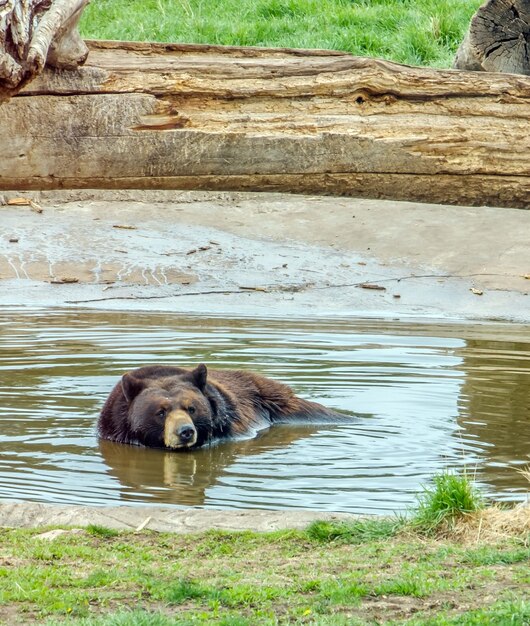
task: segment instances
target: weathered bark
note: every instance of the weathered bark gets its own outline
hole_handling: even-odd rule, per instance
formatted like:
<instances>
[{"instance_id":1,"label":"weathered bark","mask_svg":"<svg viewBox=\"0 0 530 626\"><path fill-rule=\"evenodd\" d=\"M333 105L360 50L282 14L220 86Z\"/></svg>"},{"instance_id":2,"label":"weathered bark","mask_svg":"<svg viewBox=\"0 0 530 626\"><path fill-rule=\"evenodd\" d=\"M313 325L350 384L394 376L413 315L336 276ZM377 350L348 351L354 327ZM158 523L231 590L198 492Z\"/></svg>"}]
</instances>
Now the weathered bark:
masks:
<instances>
[{"instance_id":1,"label":"weathered bark","mask_svg":"<svg viewBox=\"0 0 530 626\"><path fill-rule=\"evenodd\" d=\"M457 52L454 63L455 68L479 71L502 72L530 75L530 0L488 0L478 10L472 19L469 30Z\"/></svg>"},{"instance_id":2,"label":"weathered bark","mask_svg":"<svg viewBox=\"0 0 530 626\"><path fill-rule=\"evenodd\" d=\"M461 204L529 207L530 201L530 78L521 76L416 68L334 52L106 42L92 42L88 64L72 72L47 71L0 108L0 189L107 188L223 189L269 190L337 194Z\"/></svg>"},{"instance_id":3,"label":"weathered bark","mask_svg":"<svg viewBox=\"0 0 530 626\"><path fill-rule=\"evenodd\" d=\"M72 69L85 62L89 50L80 37L77 27L82 11L90 0L0 0L0 102L10 97L41 72L45 64L55 67Z\"/></svg>"}]
</instances>

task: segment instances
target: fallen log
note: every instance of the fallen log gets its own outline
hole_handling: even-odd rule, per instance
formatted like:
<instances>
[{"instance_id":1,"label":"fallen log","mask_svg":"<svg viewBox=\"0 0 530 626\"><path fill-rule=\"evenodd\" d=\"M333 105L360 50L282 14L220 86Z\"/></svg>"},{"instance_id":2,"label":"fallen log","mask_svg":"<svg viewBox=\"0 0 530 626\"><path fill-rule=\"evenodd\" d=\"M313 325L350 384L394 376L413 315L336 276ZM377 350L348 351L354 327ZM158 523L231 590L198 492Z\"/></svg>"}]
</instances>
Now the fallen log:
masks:
<instances>
[{"instance_id":1,"label":"fallen log","mask_svg":"<svg viewBox=\"0 0 530 626\"><path fill-rule=\"evenodd\" d=\"M91 42L88 64L71 72L47 70L15 97L0 107L0 189L106 188L264 190L335 194L457 204L529 207L530 201L530 77L410 67L380 60L354 57L341 52L108 42Z\"/></svg>"},{"instance_id":2,"label":"fallen log","mask_svg":"<svg viewBox=\"0 0 530 626\"><path fill-rule=\"evenodd\" d=\"M473 17L468 31L457 52L454 63L455 68L479 71L504 72L530 75L530 0L487 0L477 11Z\"/></svg>"}]
</instances>

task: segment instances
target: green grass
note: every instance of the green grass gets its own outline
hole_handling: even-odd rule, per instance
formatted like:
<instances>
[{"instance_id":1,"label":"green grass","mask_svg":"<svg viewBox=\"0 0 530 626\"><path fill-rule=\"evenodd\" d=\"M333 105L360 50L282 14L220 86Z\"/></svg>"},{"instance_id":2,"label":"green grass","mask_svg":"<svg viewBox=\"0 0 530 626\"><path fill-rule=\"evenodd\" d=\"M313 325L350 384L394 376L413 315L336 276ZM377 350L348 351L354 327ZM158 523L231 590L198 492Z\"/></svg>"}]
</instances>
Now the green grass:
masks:
<instances>
[{"instance_id":1,"label":"green grass","mask_svg":"<svg viewBox=\"0 0 530 626\"><path fill-rule=\"evenodd\" d=\"M103 617L82 619L75 623L80 626L175 626L175 620L163 614L159 613L142 611L122 611L109 615ZM46 626L53 626L64 625L65 621L52 619L46 621ZM70 619L69 621L65 623L70 623Z\"/></svg>"},{"instance_id":2,"label":"green grass","mask_svg":"<svg viewBox=\"0 0 530 626\"><path fill-rule=\"evenodd\" d=\"M81 34L87 38L220 44L227 45L321 48L349 51L356 55L381 57L408 64L448 67L473 15L482 0L220 0L208 2L201 0L97 0L88 5L84 12L81 23Z\"/></svg>"},{"instance_id":3,"label":"green grass","mask_svg":"<svg viewBox=\"0 0 530 626\"><path fill-rule=\"evenodd\" d=\"M92 525L87 526L86 531L95 536L104 537L108 538L117 536L120 533L116 530L105 527L98 525L90 524Z\"/></svg>"},{"instance_id":4,"label":"green grass","mask_svg":"<svg viewBox=\"0 0 530 626\"><path fill-rule=\"evenodd\" d=\"M0 529L0 623L90 626L175 626L197 624L220 626L268 626L287 625L350 626L370 624L424 626L530 624L530 548L524 535L465 546L436 534L436 528L446 530L461 516L483 505L468 477L444 473L435 477L432 484L420 496L418 509L409 519L360 519L347 522L316 522L305 531L280 531L266 534L217 532L183 535L115 532L100 526L90 526L80 533L65 533L48 542L37 537L43 529L29 530Z\"/></svg>"},{"instance_id":5,"label":"green grass","mask_svg":"<svg viewBox=\"0 0 530 626\"><path fill-rule=\"evenodd\" d=\"M391 535L381 519L381 532L374 532L375 520L368 520L370 532L345 537L342 526L335 540L315 533L315 525L305 532L278 532L269 534L212 532L196 535L174 535L146 532L106 536L85 531L77 534L64 534L48 543L38 538L39 530L0 529L0 622L12 624L69 624L77 626L154 626L200 624L223 626L307 624L336 626L350 624L524 624L528 616L528 581L530 577L529 547L517 538L471 547L414 533L408 525ZM230 554L212 547L227 544L234 546Z\"/></svg>"},{"instance_id":6,"label":"green grass","mask_svg":"<svg viewBox=\"0 0 530 626\"><path fill-rule=\"evenodd\" d=\"M416 528L425 532L435 532L442 526L451 525L464 514L476 511L483 507L483 501L476 487L466 474L461 475L445 472L433 477L433 485L424 487L423 493L419 495L416 511L412 522Z\"/></svg>"},{"instance_id":7,"label":"green grass","mask_svg":"<svg viewBox=\"0 0 530 626\"><path fill-rule=\"evenodd\" d=\"M486 545L467 551L463 556L465 563L469 563L473 565L507 565L526 561L530 562L530 548L527 546L519 546L504 550L496 549Z\"/></svg>"},{"instance_id":8,"label":"green grass","mask_svg":"<svg viewBox=\"0 0 530 626\"><path fill-rule=\"evenodd\" d=\"M495 603L486 609L481 609L463 612L454 617L442 616L425 619L421 618L398 622L406 626L528 626L530 618L530 603L522 601L518 602L502 601ZM98 618L85 619L75 622L79 626L187 626L195 622L182 618L169 617L161 613L141 611L121 612ZM320 616L316 619L310 615L305 615L302 621L290 623L309 624L323 626L365 626L370 623L360 619L339 615ZM248 619L238 616L233 617L217 622L221 626L251 626L252 622ZM282 622L271 618L266 621L259 621L261 625L270 624L271 626ZM57 626L66 622L52 620L46 622L47 626Z\"/></svg>"},{"instance_id":9,"label":"green grass","mask_svg":"<svg viewBox=\"0 0 530 626\"><path fill-rule=\"evenodd\" d=\"M380 540L395 536L403 526L406 520L402 519L360 519L350 522L338 522L317 521L312 523L308 529L308 535L313 539L324 543L330 541L354 544Z\"/></svg>"},{"instance_id":10,"label":"green grass","mask_svg":"<svg viewBox=\"0 0 530 626\"><path fill-rule=\"evenodd\" d=\"M429 619L410 620L404 623L408 626L528 626L530 623L530 602L524 601L506 601L499 602L485 609L479 609L465 612L453 617L440 616Z\"/></svg>"},{"instance_id":11,"label":"green grass","mask_svg":"<svg viewBox=\"0 0 530 626\"><path fill-rule=\"evenodd\" d=\"M381 519L372 519L368 518L345 522L336 522L318 521L311 524L308 529L308 535L313 539L323 543L334 542L354 544L380 540L393 537L403 529L412 526L416 532L435 533L440 529L444 530L464 515L478 510L483 507L483 500L474 484L465 473L461 475L448 472L444 472L433 476L432 485L426 485L417 499L417 504L410 518L400 517Z\"/></svg>"}]
</instances>

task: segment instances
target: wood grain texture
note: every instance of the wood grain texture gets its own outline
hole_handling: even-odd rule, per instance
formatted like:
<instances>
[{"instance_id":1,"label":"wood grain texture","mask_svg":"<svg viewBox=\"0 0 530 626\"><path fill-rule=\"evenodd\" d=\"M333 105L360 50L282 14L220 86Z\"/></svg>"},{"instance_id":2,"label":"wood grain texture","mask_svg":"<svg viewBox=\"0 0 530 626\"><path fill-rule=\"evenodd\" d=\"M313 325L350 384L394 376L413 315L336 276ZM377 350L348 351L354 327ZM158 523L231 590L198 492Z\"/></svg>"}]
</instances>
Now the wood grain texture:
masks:
<instances>
[{"instance_id":1,"label":"wood grain texture","mask_svg":"<svg viewBox=\"0 0 530 626\"><path fill-rule=\"evenodd\" d=\"M79 19L89 0L0 0L0 103L10 98L42 71L46 63L52 67L72 69L83 63L88 55L88 48L81 38L77 29Z\"/></svg>"},{"instance_id":2,"label":"wood grain texture","mask_svg":"<svg viewBox=\"0 0 530 626\"><path fill-rule=\"evenodd\" d=\"M454 67L464 69L479 71L504 72L530 75L530 0L487 0L477 11L471 20L470 27L455 57Z\"/></svg>"},{"instance_id":3,"label":"wood grain texture","mask_svg":"<svg viewBox=\"0 0 530 626\"><path fill-rule=\"evenodd\" d=\"M416 68L373 59L359 58L338 52L112 42L91 42L88 64L74 71L46 71L0 109L0 188L39 189L68 188L154 188L274 190L363 196L460 204L530 207L530 77Z\"/></svg>"}]
</instances>

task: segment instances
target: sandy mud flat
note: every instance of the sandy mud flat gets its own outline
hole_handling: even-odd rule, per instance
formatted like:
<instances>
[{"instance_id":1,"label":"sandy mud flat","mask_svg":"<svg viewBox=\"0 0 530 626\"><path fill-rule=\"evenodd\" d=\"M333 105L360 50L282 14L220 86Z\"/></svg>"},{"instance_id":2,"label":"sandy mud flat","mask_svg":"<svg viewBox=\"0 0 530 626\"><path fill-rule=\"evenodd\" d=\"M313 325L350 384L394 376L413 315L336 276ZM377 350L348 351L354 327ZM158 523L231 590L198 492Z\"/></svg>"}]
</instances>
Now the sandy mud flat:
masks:
<instances>
[{"instance_id":1,"label":"sandy mud flat","mask_svg":"<svg viewBox=\"0 0 530 626\"><path fill-rule=\"evenodd\" d=\"M375 200L264 193L149 191L99 191L5 192L0 210L0 305L72 307L254 316L331 315L530 321L530 211L482 207L470 208ZM16 198L32 199L32 205L22 204Z\"/></svg>"}]
</instances>

